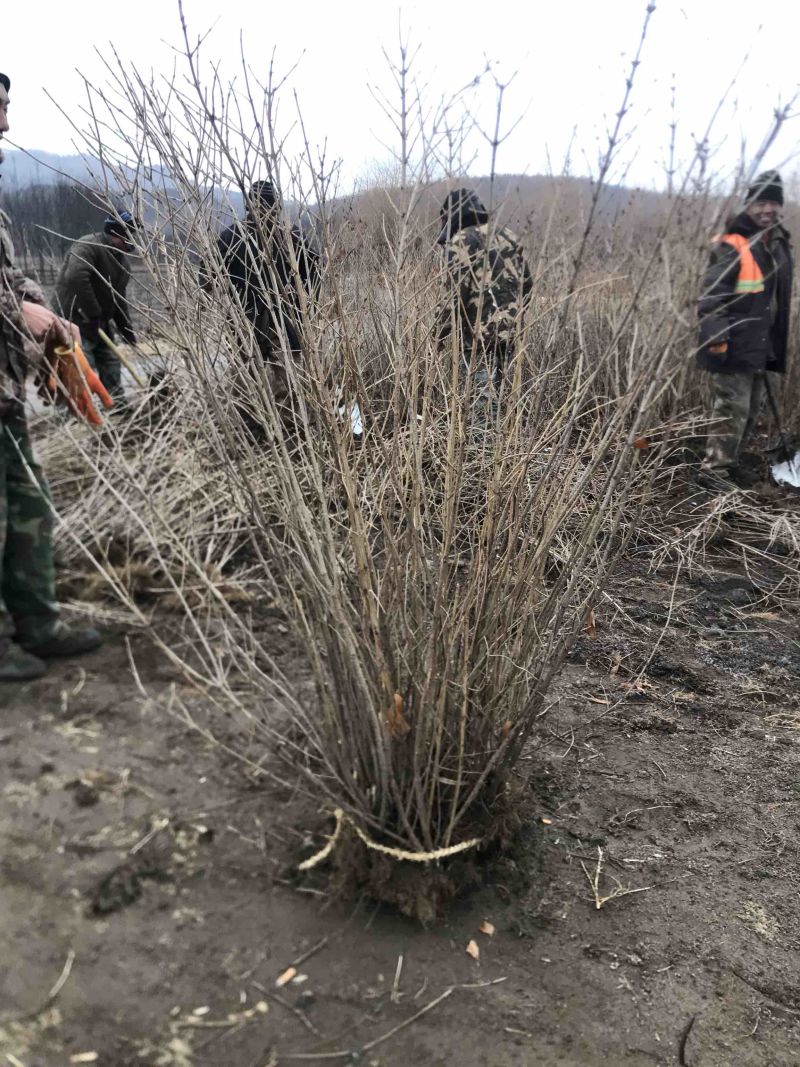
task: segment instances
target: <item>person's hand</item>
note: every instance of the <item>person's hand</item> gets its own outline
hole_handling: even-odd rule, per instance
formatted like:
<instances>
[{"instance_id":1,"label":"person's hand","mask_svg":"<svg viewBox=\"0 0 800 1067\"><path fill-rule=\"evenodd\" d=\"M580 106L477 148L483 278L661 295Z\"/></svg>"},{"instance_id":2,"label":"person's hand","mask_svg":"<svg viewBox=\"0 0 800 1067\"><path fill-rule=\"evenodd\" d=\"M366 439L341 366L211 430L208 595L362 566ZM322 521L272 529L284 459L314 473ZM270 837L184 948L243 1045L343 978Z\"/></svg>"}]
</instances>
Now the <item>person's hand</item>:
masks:
<instances>
[{"instance_id":1,"label":"person's hand","mask_svg":"<svg viewBox=\"0 0 800 1067\"><path fill-rule=\"evenodd\" d=\"M725 355L728 351L728 342L722 342L708 346L708 353L715 355Z\"/></svg>"}]
</instances>

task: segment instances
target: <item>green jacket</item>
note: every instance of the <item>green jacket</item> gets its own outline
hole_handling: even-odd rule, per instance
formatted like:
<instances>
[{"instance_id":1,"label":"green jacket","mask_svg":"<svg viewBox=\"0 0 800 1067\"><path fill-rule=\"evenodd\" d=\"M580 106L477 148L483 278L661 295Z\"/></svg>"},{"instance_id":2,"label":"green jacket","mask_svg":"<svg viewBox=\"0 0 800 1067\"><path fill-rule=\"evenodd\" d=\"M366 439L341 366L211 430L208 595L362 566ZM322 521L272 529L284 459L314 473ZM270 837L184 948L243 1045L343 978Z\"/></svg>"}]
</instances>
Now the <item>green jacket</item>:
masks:
<instances>
[{"instance_id":1,"label":"green jacket","mask_svg":"<svg viewBox=\"0 0 800 1067\"><path fill-rule=\"evenodd\" d=\"M82 236L70 248L62 265L56 286L56 298L64 314L79 326L90 320L99 319L103 325L112 320L121 331L130 327L130 315L126 293L130 277L130 269L126 255L112 246L105 232Z\"/></svg>"}]
</instances>

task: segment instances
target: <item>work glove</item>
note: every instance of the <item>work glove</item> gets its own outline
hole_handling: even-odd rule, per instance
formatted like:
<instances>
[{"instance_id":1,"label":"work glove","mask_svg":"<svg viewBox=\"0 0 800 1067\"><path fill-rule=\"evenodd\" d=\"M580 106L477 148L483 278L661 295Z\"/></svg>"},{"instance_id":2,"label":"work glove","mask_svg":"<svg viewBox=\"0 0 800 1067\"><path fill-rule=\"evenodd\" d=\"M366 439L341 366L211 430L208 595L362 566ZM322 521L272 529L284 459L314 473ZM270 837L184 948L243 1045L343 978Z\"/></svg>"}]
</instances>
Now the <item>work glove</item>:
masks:
<instances>
[{"instance_id":1,"label":"work glove","mask_svg":"<svg viewBox=\"0 0 800 1067\"><path fill-rule=\"evenodd\" d=\"M126 325L120 328L120 335L125 342L132 345L136 345L136 334L130 325Z\"/></svg>"},{"instance_id":2,"label":"work glove","mask_svg":"<svg viewBox=\"0 0 800 1067\"><path fill-rule=\"evenodd\" d=\"M95 408L92 398L93 394L98 397L105 409L113 407L113 401L87 360L79 345L75 343L74 348L55 344L48 353L51 372L48 388L53 396L59 389L65 397L70 410L78 417L83 419L93 426L102 426L102 419Z\"/></svg>"}]
</instances>

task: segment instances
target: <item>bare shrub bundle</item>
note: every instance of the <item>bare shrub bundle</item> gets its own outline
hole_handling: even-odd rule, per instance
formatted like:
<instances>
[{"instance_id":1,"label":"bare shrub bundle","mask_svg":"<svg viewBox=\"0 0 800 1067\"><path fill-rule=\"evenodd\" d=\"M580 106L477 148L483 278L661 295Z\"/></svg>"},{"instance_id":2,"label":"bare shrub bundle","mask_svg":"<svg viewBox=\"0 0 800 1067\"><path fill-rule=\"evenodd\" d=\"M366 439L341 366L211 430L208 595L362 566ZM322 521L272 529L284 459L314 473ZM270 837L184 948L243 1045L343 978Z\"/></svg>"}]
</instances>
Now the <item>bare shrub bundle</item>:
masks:
<instances>
[{"instance_id":1,"label":"bare shrub bundle","mask_svg":"<svg viewBox=\"0 0 800 1067\"><path fill-rule=\"evenodd\" d=\"M677 195L643 248L627 233L615 247L593 244L594 202L579 232L523 233L535 282L531 306L517 324L516 341L498 397L488 404L478 385L481 351L436 343L435 319L451 298L426 188L433 177L446 189L463 173L463 121L454 119L459 99L428 112L412 89L406 50L397 66L399 151L395 188L371 192L369 220L335 196L335 173L307 147L293 158L280 137L277 108L283 86L272 74L263 86L245 66L241 93L202 73L198 48L186 38L186 81L148 79L120 64L109 67L110 89L89 86L91 124L84 133L109 201L126 201L148 220L138 247L154 287L150 326L169 371L171 407L157 420L141 415L100 447L77 434L86 493L67 515L74 543L91 544L107 573L115 545L148 564L185 611L183 642L161 637L171 656L247 714L256 738L268 752L276 745L339 821L335 856L380 894L419 914L429 914L454 887L452 878L429 871L425 892L404 889L388 872L502 842L514 822L513 769L546 706L547 689L577 634L590 625L597 592L638 528L640 511L686 410L686 369L707 202L699 189ZM220 189L246 196L254 179L270 178L288 205L280 223L297 285L301 352L293 348L280 314L273 314L284 394L278 396L274 369L261 358L253 325L232 292L217 245L217 231L237 207ZM266 600L280 604L307 654L313 698L286 677L252 621ZM319 295L305 292L291 217L307 220L325 269ZM260 284L267 294L280 284L264 221L254 219L264 251ZM499 106L491 141L490 209L499 217L492 193L503 114ZM356 407L365 427L360 445L352 431ZM230 594L232 582L247 593L249 608ZM618 145L618 128L607 147L609 166Z\"/></svg>"}]
</instances>

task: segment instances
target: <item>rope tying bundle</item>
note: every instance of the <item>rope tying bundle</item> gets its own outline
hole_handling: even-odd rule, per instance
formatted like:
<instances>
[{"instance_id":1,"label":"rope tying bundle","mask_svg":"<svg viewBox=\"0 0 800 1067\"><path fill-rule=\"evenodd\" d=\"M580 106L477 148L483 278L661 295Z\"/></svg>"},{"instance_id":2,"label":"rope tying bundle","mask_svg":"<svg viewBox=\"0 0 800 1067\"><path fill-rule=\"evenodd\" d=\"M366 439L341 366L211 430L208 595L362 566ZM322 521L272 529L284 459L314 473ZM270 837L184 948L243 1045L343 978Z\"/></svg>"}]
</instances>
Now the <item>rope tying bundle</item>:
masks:
<instances>
[{"instance_id":1,"label":"rope tying bundle","mask_svg":"<svg viewBox=\"0 0 800 1067\"><path fill-rule=\"evenodd\" d=\"M317 853L299 864L298 870L304 871L312 869L327 858L332 852L336 845L345 822L350 824L358 837L369 849L374 850L398 860L427 863L446 858L468 850L480 844L480 838L475 838L450 846L427 852L415 852L391 847L372 841L364 831L340 808L333 810L333 816L336 821L336 826L326 845Z\"/></svg>"}]
</instances>

